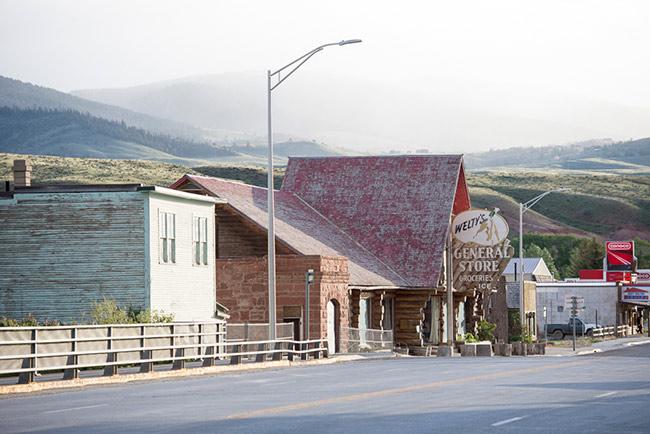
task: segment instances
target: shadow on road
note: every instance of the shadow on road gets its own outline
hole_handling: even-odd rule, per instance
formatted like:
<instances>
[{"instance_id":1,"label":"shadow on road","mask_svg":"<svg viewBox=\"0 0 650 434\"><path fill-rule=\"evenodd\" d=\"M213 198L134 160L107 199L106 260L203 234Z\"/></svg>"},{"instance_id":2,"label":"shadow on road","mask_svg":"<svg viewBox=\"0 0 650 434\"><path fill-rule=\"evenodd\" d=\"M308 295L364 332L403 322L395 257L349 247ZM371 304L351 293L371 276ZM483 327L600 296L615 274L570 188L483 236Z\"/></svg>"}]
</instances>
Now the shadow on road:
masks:
<instances>
[{"instance_id":1,"label":"shadow on road","mask_svg":"<svg viewBox=\"0 0 650 434\"><path fill-rule=\"evenodd\" d=\"M606 400L587 400L555 405L542 404L534 407L508 407L500 408L489 403L473 403L468 399L468 406L452 410L447 406L435 408L444 403L441 397L434 398L429 404L417 405L418 411L406 410L398 402L395 408L379 411L375 410L364 412L352 405L349 409L326 407L308 410L308 414L299 414L305 410L287 411L277 415L271 407L268 415L224 419L200 412L195 415L177 414L173 411L146 413L138 420L121 420L119 416L109 419L104 423L73 421L59 423L44 430L30 428L30 432L69 433L130 433L165 433L180 432L203 433L352 433L356 434L389 432L396 433L423 433L442 432L446 433L493 432L538 432L559 433L606 432L647 433L647 422L644 417L639 417L650 401L648 394L623 397L613 397ZM616 387L629 386L627 382L622 382ZM476 404L486 406L486 409L476 408ZM571 383L563 383L564 387L571 387ZM617 383L602 383L611 386Z\"/></svg>"}]
</instances>

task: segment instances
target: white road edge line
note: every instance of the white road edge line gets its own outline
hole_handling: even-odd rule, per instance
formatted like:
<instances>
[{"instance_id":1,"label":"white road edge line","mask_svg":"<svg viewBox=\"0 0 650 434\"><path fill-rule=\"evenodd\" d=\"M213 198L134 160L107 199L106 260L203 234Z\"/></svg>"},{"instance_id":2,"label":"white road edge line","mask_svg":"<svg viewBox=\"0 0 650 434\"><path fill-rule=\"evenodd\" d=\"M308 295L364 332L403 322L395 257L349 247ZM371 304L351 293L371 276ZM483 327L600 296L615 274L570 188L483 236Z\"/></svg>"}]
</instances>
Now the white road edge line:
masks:
<instances>
[{"instance_id":1,"label":"white road edge line","mask_svg":"<svg viewBox=\"0 0 650 434\"><path fill-rule=\"evenodd\" d=\"M593 398L601 398L613 395L619 392L615 391L612 391L610 392L609 392L597 395Z\"/></svg>"},{"instance_id":2,"label":"white road edge line","mask_svg":"<svg viewBox=\"0 0 650 434\"><path fill-rule=\"evenodd\" d=\"M491 424L491 426L496 427L507 424L513 422L521 420L527 417L528 416L522 416L520 417L516 417L504 420Z\"/></svg>"},{"instance_id":3,"label":"white road edge line","mask_svg":"<svg viewBox=\"0 0 650 434\"><path fill-rule=\"evenodd\" d=\"M54 410L52 410L43 412L43 414L51 414L69 411L79 410L95 408L107 406L109 404L97 404L99 405L94 405L77 407Z\"/></svg>"}]
</instances>

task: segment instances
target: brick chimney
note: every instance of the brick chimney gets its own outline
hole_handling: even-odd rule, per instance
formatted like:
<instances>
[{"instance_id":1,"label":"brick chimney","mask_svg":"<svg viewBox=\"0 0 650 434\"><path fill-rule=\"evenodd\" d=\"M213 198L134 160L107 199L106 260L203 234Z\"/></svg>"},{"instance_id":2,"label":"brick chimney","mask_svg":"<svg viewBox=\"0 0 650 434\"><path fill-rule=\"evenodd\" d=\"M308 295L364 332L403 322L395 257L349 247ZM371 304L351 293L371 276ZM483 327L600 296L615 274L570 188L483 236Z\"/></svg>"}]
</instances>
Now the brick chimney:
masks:
<instances>
[{"instance_id":1,"label":"brick chimney","mask_svg":"<svg viewBox=\"0 0 650 434\"><path fill-rule=\"evenodd\" d=\"M31 163L27 160L14 160L13 162L14 188L25 187L29 187L31 184L31 172L32 168Z\"/></svg>"}]
</instances>

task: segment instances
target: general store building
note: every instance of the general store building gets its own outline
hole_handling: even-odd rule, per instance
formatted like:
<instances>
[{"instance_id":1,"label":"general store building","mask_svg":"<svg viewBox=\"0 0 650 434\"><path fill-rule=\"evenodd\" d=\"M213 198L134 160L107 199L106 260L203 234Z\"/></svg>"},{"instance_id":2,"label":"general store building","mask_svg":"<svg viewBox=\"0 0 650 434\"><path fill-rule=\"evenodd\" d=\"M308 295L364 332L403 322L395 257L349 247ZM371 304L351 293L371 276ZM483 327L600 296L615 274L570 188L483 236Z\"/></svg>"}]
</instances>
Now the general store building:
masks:
<instances>
[{"instance_id":1,"label":"general store building","mask_svg":"<svg viewBox=\"0 0 650 434\"><path fill-rule=\"evenodd\" d=\"M310 300L310 333L312 337L327 335L327 311L334 312L337 336L347 327L393 330L395 344L414 347L445 342L447 323L462 333L467 323L475 320L474 292L454 293L455 318L452 322L445 319L445 250L450 222L454 215L471 207L465 180L462 155L425 156L290 158L282 186L275 194L277 277L277 321L296 322L298 331L305 316L305 273L310 268L316 272ZM267 189L211 177L186 175L170 187L175 189L225 199L216 209L216 258L217 300L228 308L233 322L267 322Z\"/></svg>"}]
</instances>

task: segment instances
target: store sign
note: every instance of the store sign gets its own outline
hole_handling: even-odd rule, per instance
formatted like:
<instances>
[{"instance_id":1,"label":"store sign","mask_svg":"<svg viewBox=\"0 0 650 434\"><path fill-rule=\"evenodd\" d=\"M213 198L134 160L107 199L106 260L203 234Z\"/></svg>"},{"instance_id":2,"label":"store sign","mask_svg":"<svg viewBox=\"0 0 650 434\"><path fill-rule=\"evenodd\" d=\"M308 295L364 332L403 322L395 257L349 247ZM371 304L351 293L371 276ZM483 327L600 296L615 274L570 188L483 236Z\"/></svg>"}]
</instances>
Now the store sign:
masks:
<instances>
[{"instance_id":1,"label":"store sign","mask_svg":"<svg viewBox=\"0 0 650 434\"><path fill-rule=\"evenodd\" d=\"M621 301L623 302L646 305L650 304L650 294L647 288L644 288L636 286L624 286L621 293Z\"/></svg>"},{"instance_id":2,"label":"store sign","mask_svg":"<svg viewBox=\"0 0 650 434\"><path fill-rule=\"evenodd\" d=\"M607 271L631 271L634 258L634 241L608 241L606 244L606 257Z\"/></svg>"},{"instance_id":3,"label":"store sign","mask_svg":"<svg viewBox=\"0 0 650 434\"><path fill-rule=\"evenodd\" d=\"M472 243L483 246L495 246L503 242L507 237L509 230L508 224L504 218L498 214L498 209L490 211L488 210L473 209L460 213L453 221L452 228L454 237L463 243L467 244Z\"/></svg>"},{"instance_id":4,"label":"store sign","mask_svg":"<svg viewBox=\"0 0 650 434\"><path fill-rule=\"evenodd\" d=\"M451 228L453 238L452 251L454 287L459 290L469 290L473 289L486 290L496 289L496 285L509 261L513 256L514 250L507 238L509 227L504 218L498 214L499 210L472 209L458 214L453 220Z\"/></svg>"}]
</instances>

